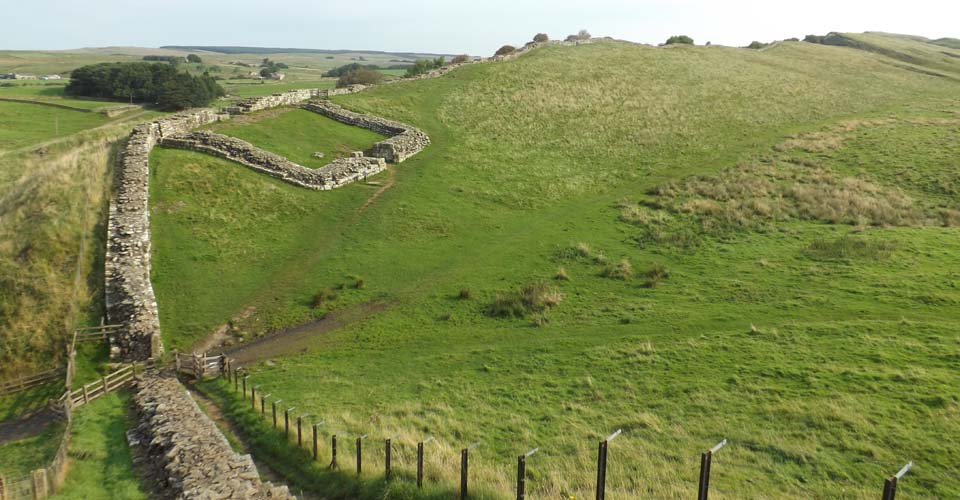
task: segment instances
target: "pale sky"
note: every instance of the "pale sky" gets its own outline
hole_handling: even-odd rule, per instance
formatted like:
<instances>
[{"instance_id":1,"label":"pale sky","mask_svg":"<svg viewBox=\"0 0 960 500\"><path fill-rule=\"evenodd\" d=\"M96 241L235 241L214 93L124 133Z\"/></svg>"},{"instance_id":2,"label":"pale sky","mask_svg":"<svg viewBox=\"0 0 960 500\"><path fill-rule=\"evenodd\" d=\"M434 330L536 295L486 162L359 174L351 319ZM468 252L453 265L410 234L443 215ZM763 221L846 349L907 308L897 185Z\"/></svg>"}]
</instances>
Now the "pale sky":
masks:
<instances>
[{"instance_id":1,"label":"pale sky","mask_svg":"<svg viewBox=\"0 0 960 500\"><path fill-rule=\"evenodd\" d=\"M559 39L584 27L594 35L656 44L675 34L687 34L699 43L745 45L754 40L765 41L838 31L886 31L931 37L960 37L960 0L765 0L590 0L483 0L469 1L447 0L163 0L151 2L124 0L0 0L0 49L56 49L109 46L230 45L332 49L361 49L407 52L463 53L486 55L505 43L522 44L541 31Z\"/></svg>"}]
</instances>

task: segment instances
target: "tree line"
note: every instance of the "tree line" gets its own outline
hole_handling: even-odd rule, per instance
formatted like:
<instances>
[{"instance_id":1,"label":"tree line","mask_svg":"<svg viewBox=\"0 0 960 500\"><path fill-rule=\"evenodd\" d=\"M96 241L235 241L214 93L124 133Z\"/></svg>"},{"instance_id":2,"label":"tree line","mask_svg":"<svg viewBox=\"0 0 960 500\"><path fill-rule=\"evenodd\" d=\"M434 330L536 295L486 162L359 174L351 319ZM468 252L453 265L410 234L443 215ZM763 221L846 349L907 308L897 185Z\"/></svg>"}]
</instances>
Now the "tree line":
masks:
<instances>
[{"instance_id":1,"label":"tree line","mask_svg":"<svg viewBox=\"0 0 960 500\"><path fill-rule=\"evenodd\" d=\"M72 72L70 82L64 90L68 95L116 99L132 102L142 102L154 104L165 110L177 110L193 107L205 107L216 98L225 95L225 91L208 73L198 76L178 71L173 65L161 63L130 62L128 63L102 63L80 67Z\"/></svg>"}]
</instances>

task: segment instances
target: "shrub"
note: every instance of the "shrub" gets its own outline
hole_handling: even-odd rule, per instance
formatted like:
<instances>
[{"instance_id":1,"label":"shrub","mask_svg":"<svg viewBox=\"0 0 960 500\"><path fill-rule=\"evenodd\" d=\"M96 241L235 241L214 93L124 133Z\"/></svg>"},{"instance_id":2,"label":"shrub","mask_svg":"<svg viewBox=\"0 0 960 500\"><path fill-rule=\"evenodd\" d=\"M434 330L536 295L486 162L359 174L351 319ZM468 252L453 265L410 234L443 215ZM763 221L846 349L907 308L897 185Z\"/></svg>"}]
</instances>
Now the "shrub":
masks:
<instances>
[{"instance_id":1,"label":"shrub","mask_svg":"<svg viewBox=\"0 0 960 500\"><path fill-rule=\"evenodd\" d=\"M539 43L541 43L549 41L549 36L545 33L538 33L533 37L533 41Z\"/></svg>"},{"instance_id":2,"label":"shrub","mask_svg":"<svg viewBox=\"0 0 960 500\"><path fill-rule=\"evenodd\" d=\"M311 307L315 309L318 308L325 303L335 300L337 298L337 294L333 290L329 288L324 288L315 294L311 302Z\"/></svg>"},{"instance_id":3,"label":"shrub","mask_svg":"<svg viewBox=\"0 0 960 500\"><path fill-rule=\"evenodd\" d=\"M560 266L558 269L555 276L555 279L559 281L569 281L570 279L569 275L567 271L564 267Z\"/></svg>"},{"instance_id":4,"label":"shrub","mask_svg":"<svg viewBox=\"0 0 960 500\"><path fill-rule=\"evenodd\" d=\"M466 62L470 60L470 56L466 54L462 54L454 57L450 62L452 64L458 64Z\"/></svg>"},{"instance_id":5,"label":"shrub","mask_svg":"<svg viewBox=\"0 0 960 500\"><path fill-rule=\"evenodd\" d=\"M445 66L445 61L443 56L433 59L417 59L414 64L408 67L405 76L410 77L416 76Z\"/></svg>"},{"instance_id":6,"label":"shrub","mask_svg":"<svg viewBox=\"0 0 960 500\"><path fill-rule=\"evenodd\" d=\"M462 300L467 300L471 298L472 296L472 291L468 288L461 288L458 295L458 298Z\"/></svg>"},{"instance_id":7,"label":"shrub","mask_svg":"<svg viewBox=\"0 0 960 500\"><path fill-rule=\"evenodd\" d=\"M350 63L329 70L322 75L325 77L336 77L338 78L349 72L361 69L378 70L379 66L370 64L368 65L364 65L357 63Z\"/></svg>"},{"instance_id":8,"label":"shrub","mask_svg":"<svg viewBox=\"0 0 960 500\"><path fill-rule=\"evenodd\" d=\"M575 42L579 40L577 36L578 35L570 35L565 38L566 43L567 42Z\"/></svg>"},{"instance_id":9,"label":"shrub","mask_svg":"<svg viewBox=\"0 0 960 500\"><path fill-rule=\"evenodd\" d=\"M353 282L351 286L355 289L361 290L365 288L365 281L363 276L352 275L347 278Z\"/></svg>"},{"instance_id":10,"label":"shrub","mask_svg":"<svg viewBox=\"0 0 960 500\"><path fill-rule=\"evenodd\" d=\"M342 88L356 84L371 85L376 84L382 81L384 77L383 74L373 70L365 68L355 69L342 75L338 80L336 84L336 88Z\"/></svg>"},{"instance_id":11,"label":"shrub","mask_svg":"<svg viewBox=\"0 0 960 500\"><path fill-rule=\"evenodd\" d=\"M632 278L633 274L632 267L628 259L624 258L616 264L607 265L604 269L602 273L604 277L626 281Z\"/></svg>"},{"instance_id":12,"label":"shrub","mask_svg":"<svg viewBox=\"0 0 960 500\"><path fill-rule=\"evenodd\" d=\"M488 309L488 314L497 317L523 317L529 314L542 313L552 307L556 306L563 298L562 294L554 290L546 283L538 282L525 285L516 291L498 293Z\"/></svg>"},{"instance_id":13,"label":"shrub","mask_svg":"<svg viewBox=\"0 0 960 500\"><path fill-rule=\"evenodd\" d=\"M745 48L758 50L766 47L770 45L769 44L760 42L758 41L753 41Z\"/></svg>"},{"instance_id":14,"label":"shrub","mask_svg":"<svg viewBox=\"0 0 960 500\"><path fill-rule=\"evenodd\" d=\"M667 39L666 43L667 45L676 44L686 44L693 45L694 41L691 37L684 35L675 35Z\"/></svg>"},{"instance_id":15,"label":"shrub","mask_svg":"<svg viewBox=\"0 0 960 500\"><path fill-rule=\"evenodd\" d=\"M818 44L822 44L824 39L824 36L812 35L806 35L803 40L804 42Z\"/></svg>"},{"instance_id":16,"label":"shrub","mask_svg":"<svg viewBox=\"0 0 960 500\"><path fill-rule=\"evenodd\" d=\"M593 259L595 263L603 265L607 263L607 259L603 251L599 251L594 255Z\"/></svg>"},{"instance_id":17,"label":"shrub","mask_svg":"<svg viewBox=\"0 0 960 500\"><path fill-rule=\"evenodd\" d=\"M591 38L591 34L585 29L581 29L577 34L577 39L582 40L587 40Z\"/></svg>"},{"instance_id":18,"label":"shrub","mask_svg":"<svg viewBox=\"0 0 960 500\"><path fill-rule=\"evenodd\" d=\"M202 63L202 59L198 55L194 54L191 54L187 55L186 60L191 63Z\"/></svg>"},{"instance_id":19,"label":"shrub","mask_svg":"<svg viewBox=\"0 0 960 500\"><path fill-rule=\"evenodd\" d=\"M666 267L662 264L657 263L650 267L645 274L646 274L647 280L645 284L648 288L654 288L663 280L669 277L669 272Z\"/></svg>"},{"instance_id":20,"label":"shrub","mask_svg":"<svg viewBox=\"0 0 960 500\"><path fill-rule=\"evenodd\" d=\"M502 56L510 54L516 51L516 47L509 45L504 45L496 51L494 55L497 56Z\"/></svg>"}]
</instances>

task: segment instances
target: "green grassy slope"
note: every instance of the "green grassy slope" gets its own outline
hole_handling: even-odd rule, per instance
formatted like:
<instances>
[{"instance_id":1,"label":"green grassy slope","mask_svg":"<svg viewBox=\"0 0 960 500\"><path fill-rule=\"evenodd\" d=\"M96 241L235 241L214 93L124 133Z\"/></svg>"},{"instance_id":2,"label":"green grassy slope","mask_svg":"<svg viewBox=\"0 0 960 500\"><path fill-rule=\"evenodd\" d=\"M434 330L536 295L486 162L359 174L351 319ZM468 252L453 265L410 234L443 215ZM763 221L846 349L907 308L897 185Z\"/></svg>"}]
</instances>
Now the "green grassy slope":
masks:
<instances>
[{"instance_id":1,"label":"green grassy slope","mask_svg":"<svg viewBox=\"0 0 960 500\"><path fill-rule=\"evenodd\" d=\"M384 137L367 130L342 124L313 112L294 108L284 108L270 113L277 114L275 118L248 123L242 118L232 121L221 122L211 127L214 131L243 139L259 147L281 155L299 164L313 168L319 168L336 158L348 156L354 151L362 151ZM323 158L313 157L316 151L324 154Z\"/></svg>"},{"instance_id":2,"label":"green grassy slope","mask_svg":"<svg viewBox=\"0 0 960 500\"><path fill-rule=\"evenodd\" d=\"M34 104L0 101L0 118L4 123L4 127L0 131L0 150L11 150L26 146L46 140L67 136L83 130L107 123L109 119L103 115Z\"/></svg>"},{"instance_id":3,"label":"green grassy slope","mask_svg":"<svg viewBox=\"0 0 960 500\"><path fill-rule=\"evenodd\" d=\"M658 49L612 42L570 48L551 47L509 62L468 66L440 79L398 84L339 99L344 105L417 125L432 137L431 147L397 168L396 183L361 214L356 210L372 192L362 185L316 194L286 186L221 160L187 152L159 150L153 158L154 277L166 342L182 346L233 318L233 329L246 335L311 319L329 310L379 300L389 305L377 318L325 335L311 351L256 370L253 377L268 392L326 419L331 428L380 436L400 431L407 446L419 435L434 434L451 449L478 439L484 442L476 480L506 497L516 454L535 445L544 449L534 462L531 496L586 495L591 487L594 440L619 426L626 429L609 476L616 492L660 498L690 495L696 486L697 454L724 436L732 440L712 483L718 498L874 497L881 477L911 458L921 464L902 487L917 499L957 496L956 452L943 444L959 436L960 381L952 367L960 353L951 327L958 319L960 233L940 226L940 212L956 209L949 152L958 147L956 82L893 66L888 56L847 48L786 42L766 51L685 47ZM894 200L899 185L920 209L922 222L884 229L864 200L851 195L850 205L865 214L860 227L802 215L818 212L806 207L787 220L767 220L752 192L730 195L753 208L744 216L764 222L711 230L722 213L699 212L709 194L692 191L693 206L650 194L653 189L697 175L720 175L737 165L765 165L790 174L788 195L835 174L872 204ZM547 282L563 299L543 316L502 319L486 314L496 297L536 280ZM629 211L639 199L669 223L651 240L657 222L639 220ZM615 280L608 266L628 260L634 276ZM313 295L327 287L337 296L312 310ZM663 267L670 275L652 284L650 273ZM892 117L853 127L845 120ZM819 132L819 148L805 132Z\"/></svg>"},{"instance_id":4,"label":"green grassy slope","mask_svg":"<svg viewBox=\"0 0 960 500\"><path fill-rule=\"evenodd\" d=\"M61 499L86 499L97 498L148 499L148 492L143 490L138 473L134 468L129 446L126 440L126 433L136 422L135 417L129 414L129 396L124 392L114 392L96 400L75 412L70 451L71 463L66 480L59 493L50 498Z\"/></svg>"},{"instance_id":5,"label":"green grassy slope","mask_svg":"<svg viewBox=\"0 0 960 500\"><path fill-rule=\"evenodd\" d=\"M914 40L907 37L874 33L846 33L841 36L857 47L887 55L894 61L900 61L909 65L901 68L911 68L916 71L925 71L945 77L960 78L960 69L957 64L960 60L960 49L948 46Z\"/></svg>"}]
</instances>

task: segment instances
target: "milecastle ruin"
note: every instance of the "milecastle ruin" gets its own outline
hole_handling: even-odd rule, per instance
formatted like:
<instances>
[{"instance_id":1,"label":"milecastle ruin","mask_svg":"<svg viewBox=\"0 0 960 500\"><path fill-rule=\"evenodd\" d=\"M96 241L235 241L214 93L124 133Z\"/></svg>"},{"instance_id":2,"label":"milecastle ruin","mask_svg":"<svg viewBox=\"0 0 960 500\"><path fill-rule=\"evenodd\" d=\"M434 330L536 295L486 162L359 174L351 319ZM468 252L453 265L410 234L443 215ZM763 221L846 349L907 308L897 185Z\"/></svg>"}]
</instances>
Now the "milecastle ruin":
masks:
<instances>
[{"instance_id":1,"label":"milecastle ruin","mask_svg":"<svg viewBox=\"0 0 960 500\"><path fill-rule=\"evenodd\" d=\"M242 114L279 106L300 105L309 100L364 90L365 86L354 86L346 89L324 90L315 89L297 90L244 100L222 113L209 109L191 110L135 127L128 138L117 174L116 192L110 203L105 269L107 314L110 323L123 326L109 337L111 358L127 361L156 360L163 352L156 298L150 281L151 249L149 222L149 155L156 145L193 150L225 158L294 185L317 190L329 190L383 171L388 161L400 163L430 144L427 135L412 126L350 111L325 101L305 104L304 108L344 123L369 129L388 138L348 158L339 158L318 169L311 169L232 137L195 129ZM262 483L250 456L236 453L213 423L199 408L183 386L170 374L146 373L137 383L133 400L141 423L131 435L131 442L141 445L149 466L163 488L162 498L292 498L286 488Z\"/></svg>"}]
</instances>

